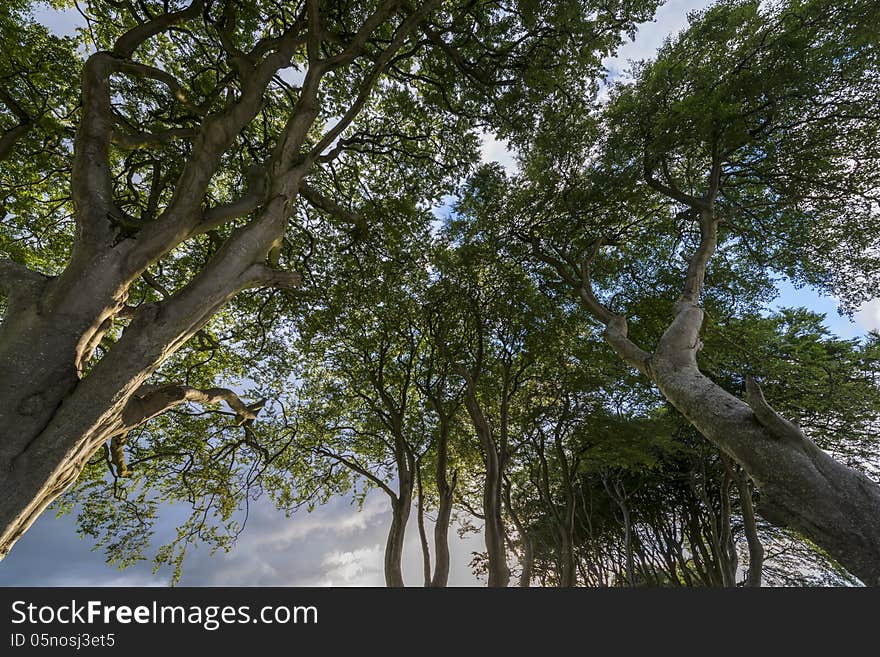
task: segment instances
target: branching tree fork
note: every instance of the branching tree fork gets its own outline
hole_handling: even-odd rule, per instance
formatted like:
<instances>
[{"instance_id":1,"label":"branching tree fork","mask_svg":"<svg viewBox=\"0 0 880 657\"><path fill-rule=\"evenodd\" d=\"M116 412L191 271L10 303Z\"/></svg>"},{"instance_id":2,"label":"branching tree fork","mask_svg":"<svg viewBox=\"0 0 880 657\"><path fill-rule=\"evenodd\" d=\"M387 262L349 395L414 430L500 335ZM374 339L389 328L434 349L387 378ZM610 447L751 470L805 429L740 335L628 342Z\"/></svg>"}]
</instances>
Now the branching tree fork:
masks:
<instances>
[{"instance_id":1,"label":"branching tree fork","mask_svg":"<svg viewBox=\"0 0 880 657\"><path fill-rule=\"evenodd\" d=\"M194 391L178 386L145 392L142 386L164 361L208 322L217 309L241 290L258 287L299 288L301 274L277 268L270 255L278 246L306 174L362 110L379 76L436 2L423 2L411 12L401 12L400 2L381 2L351 35L329 35L316 1L306 2L278 35L260 40L246 53L234 47L234 5L216 21L210 17L211 4L198 0L181 10L158 15L123 33L110 48L90 55L82 72L82 110L75 141L71 188L77 231L69 263L59 275L50 278L3 258L0 279L9 299L9 311L0 329L0 360L4 364L0 392L2 529L0 553L4 555L39 514L76 477L89 457L107 440L183 401L210 403L225 399L237 410L245 406L232 392ZM269 84L305 48L308 63L299 95L267 158L259 163L259 182L230 203L204 207L214 177L241 134L261 112ZM215 28L234 66L199 105L171 73L137 60L137 52L155 40L200 19ZM189 141L188 156L167 193L158 175L148 205L155 216L128 217L117 201L113 174L114 144L127 148L165 143L173 139ZM250 219L234 228L204 268L167 298L132 309L125 307L129 289L150 266L186 241L246 216ZM160 82L193 117L194 126L153 132L128 133L114 108L113 80L121 77ZM313 129L321 108L321 80L363 58L369 49L368 61L347 109L335 124L315 137ZM93 351L114 322L132 316L115 346L94 364Z\"/></svg>"}]
</instances>

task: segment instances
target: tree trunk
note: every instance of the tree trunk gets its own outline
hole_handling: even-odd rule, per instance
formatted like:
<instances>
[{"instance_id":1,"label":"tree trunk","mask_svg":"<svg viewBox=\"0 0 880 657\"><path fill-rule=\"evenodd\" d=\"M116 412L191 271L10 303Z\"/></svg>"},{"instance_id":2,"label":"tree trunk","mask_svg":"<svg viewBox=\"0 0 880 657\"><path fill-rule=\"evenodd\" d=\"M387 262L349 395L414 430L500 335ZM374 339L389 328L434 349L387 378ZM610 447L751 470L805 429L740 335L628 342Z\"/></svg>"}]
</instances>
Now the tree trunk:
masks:
<instances>
[{"instance_id":1,"label":"tree trunk","mask_svg":"<svg viewBox=\"0 0 880 657\"><path fill-rule=\"evenodd\" d=\"M185 288L160 303L144 304L112 349L85 376L81 376L96 335L103 335L104 321L119 310L125 292L112 293L113 279L124 290L127 282L100 268L98 263L79 277L79 286L67 280L78 272L75 259L66 272L46 285L44 298L35 300L30 313L19 313L3 322L0 337L0 358L4 364L0 386L0 466L5 474L0 484L0 557L4 556L44 509L77 478L90 457L107 439L123 430L122 415L127 403L150 375L187 340L207 323L216 310L241 289L263 284L267 269L259 264L282 229L281 202L268 206L262 219L238 231L235 248L225 246ZM117 260L108 260L106 266L112 269ZM77 294L64 291L73 287Z\"/></svg>"},{"instance_id":2,"label":"tree trunk","mask_svg":"<svg viewBox=\"0 0 880 657\"><path fill-rule=\"evenodd\" d=\"M768 520L794 529L816 543L867 585L880 585L880 487L861 473L838 462L819 448L794 425L777 415L766 402L757 384L748 379L747 403L732 395L702 374L696 365L697 337L703 316L702 310L692 304L681 309L647 365L649 373L664 395L700 432L741 465L761 493L760 511Z\"/></svg>"},{"instance_id":3,"label":"tree trunk","mask_svg":"<svg viewBox=\"0 0 880 657\"><path fill-rule=\"evenodd\" d=\"M493 587L506 587L509 582L509 571L505 544L506 540L502 512L502 501L503 493L502 486L503 468L497 445L492 434L492 430L479 405L473 380L469 376L465 399L465 403L482 447L486 471L484 480L483 505L485 528L485 537L488 560L488 586Z\"/></svg>"},{"instance_id":4,"label":"tree trunk","mask_svg":"<svg viewBox=\"0 0 880 657\"><path fill-rule=\"evenodd\" d=\"M501 473L497 455L491 453L487 459L487 470L484 484L483 507L485 519L485 537L488 555L488 586L493 587L506 587L509 582L509 568L507 564L507 558L505 542L505 534L501 510Z\"/></svg>"},{"instance_id":5,"label":"tree trunk","mask_svg":"<svg viewBox=\"0 0 880 657\"><path fill-rule=\"evenodd\" d=\"M764 556L764 550L758 534L755 514L751 491L747 480L741 472L737 472L735 479L737 484L741 504L744 527L744 531L747 541L749 553L749 564L745 586L750 587L760 587L762 583L762 572Z\"/></svg>"},{"instance_id":6,"label":"tree trunk","mask_svg":"<svg viewBox=\"0 0 880 657\"><path fill-rule=\"evenodd\" d=\"M392 503L392 522L389 530L384 557L384 568L386 587L405 587L402 572L402 555L405 536L405 530L410 510L408 502L405 506L402 499Z\"/></svg>"},{"instance_id":7,"label":"tree trunk","mask_svg":"<svg viewBox=\"0 0 880 657\"><path fill-rule=\"evenodd\" d=\"M399 416L396 421L395 432L395 459L397 464L399 485L397 495L392 497L392 521L389 531L384 558L384 567L386 586L391 587L405 587L402 573L402 556L405 538L405 532L411 509L413 498L413 492L416 481L416 466L415 459L408 449L402 430L402 425Z\"/></svg>"},{"instance_id":8,"label":"tree trunk","mask_svg":"<svg viewBox=\"0 0 880 657\"><path fill-rule=\"evenodd\" d=\"M423 561L423 578L425 587L430 587L432 581L430 551L424 519L424 497L421 476L421 464L419 460L416 465L416 476L418 501L417 506L417 522Z\"/></svg>"},{"instance_id":9,"label":"tree trunk","mask_svg":"<svg viewBox=\"0 0 880 657\"><path fill-rule=\"evenodd\" d=\"M437 517L434 528L435 559L434 572L431 582L431 587L447 587L450 567L450 555L448 539L448 532L450 526L456 477L453 475L452 483L449 482L447 474L448 466L448 453L449 421L445 416L441 416L441 421L436 470L436 480L439 497Z\"/></svg>"},{"instance_id":10,"label":"tree trunk","mask_svg":"<svg viewBox=\"0 0 880 657\"><path fill-rule=\"evenodd\" d=\"M559 545L560 555L560 573L558 586L564 588L569 588L577 586L577 574L573 543L568 527L560 525L559 529L560 541Z\"/></svg>"},{"instance_id":11,"label":"tree trunk","mask_svg":"<svg viewBox=\"0 0 880 657\"><path fill-rule=\"evenodd\" d=\"M522 535L522 546L523 552L521 560L521 565L522 569L519 580L518 587L525 588L531 587L532 576L534 561L534 542L532 538L527 532Z\"/></svg>"}]
</instances>

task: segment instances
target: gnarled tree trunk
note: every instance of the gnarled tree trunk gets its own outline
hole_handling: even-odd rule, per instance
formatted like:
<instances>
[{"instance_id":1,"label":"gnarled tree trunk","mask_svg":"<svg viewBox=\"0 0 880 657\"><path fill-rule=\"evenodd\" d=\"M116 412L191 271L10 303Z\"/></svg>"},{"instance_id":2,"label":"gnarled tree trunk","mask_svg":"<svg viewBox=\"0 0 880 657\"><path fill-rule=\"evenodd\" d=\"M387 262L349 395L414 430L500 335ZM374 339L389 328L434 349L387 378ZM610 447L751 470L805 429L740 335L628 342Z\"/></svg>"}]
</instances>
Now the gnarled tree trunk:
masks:
<instances>
[{"instance_id":1,"label":"gnarled tree trunk","mask_svg":"<svg viewBox=\"0 0 880 657\"><path fill-rule=\"evenodd\" d=\"M278 35L239 58L235 94L213 114L187 105L202 120L198 128L184 131L193 142L166 207L133 222L116 204L110 160L111 142L122 148L149 146L169 140L172 133L131 135L120 129L112 102L111 77L117 75L152 78L176 86L172 75L133 59L141 44L177 25L203 17L204 0L195 0L185 9L156 16L124 33L110 50L91 54L82 73L82 107L74 147L71 192L77 229L69 264L59 276L50 279L7 260L0 260L0 285L9 300L0 332L0 559L38 516L79 475L88 459L103 443L130 428L125 415L139 416L143 383L235 294L252 286L298 287L300 279L294 272L275 271L266 266L267 256L278 247L298 195L312 196L302 181L325 151L358 114L382 70L437 2L430 0L405 13L390 38L383 34L381 50L370 52L368 71L360 78L348 113L313 144L311 132L318 113L321 78L361 57L371 35L401 9L396 2L381 3L339 53L324 58L317 3L308 3L303 16ZM260 112L268 85L304 46L310 62L297 99L268 159L260 167L260 183L230 204L206 208L211 181L236 139ZM125 306L130 287L149 267L184 242L249 214L253 217L230 236L197 275L164 300L132 309ZM119 341L92 366L92 353L114 321L134 316ZM337 218L348 223L357 220L344 212ZM173 96L188 103L179 88ZM175 404L194 398L186 395Z\"/></svg>"},{"instance_id":2,"label":"gnarled tree trunk","mask_svg":"<svg viewBox=\"0 0 880 657\"><path fill-rule=\"evenodd\" d=\"M596 298L589 270L603 243L598 239L575 273L568 264L542 250L539 243L533 240L538 256L553 267L575 289L583 305L605 326L604 336L620 357L650 378L665 397L694 427L741 466L760 492L759 512L772 522L794 529L818 545L867 585L880 585L880 486L861 473L841 463L816 446L797 426L779 416L767 403L756 381L747 376L745 401L733 395L700 372L696 357L702 345L700 332L705 312L698 305L708 264L717 244L718 219L714 212L714 201L720 183L721 163L714 160L707 194L699 199L662 189L691 207L700 229L700 245L690 260L683 291L673 310L674 317L651 354L629 340L626 319L610 311Z\"/></svg>"}]
</instances>

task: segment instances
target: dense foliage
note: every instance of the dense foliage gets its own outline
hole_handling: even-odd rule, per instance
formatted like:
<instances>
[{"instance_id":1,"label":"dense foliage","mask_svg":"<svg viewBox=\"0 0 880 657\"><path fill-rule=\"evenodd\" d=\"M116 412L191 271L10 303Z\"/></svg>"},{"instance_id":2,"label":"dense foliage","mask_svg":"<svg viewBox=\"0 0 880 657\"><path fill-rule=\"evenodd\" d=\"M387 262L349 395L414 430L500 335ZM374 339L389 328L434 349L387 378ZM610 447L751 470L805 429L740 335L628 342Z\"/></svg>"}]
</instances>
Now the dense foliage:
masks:
<instances>
[{"instance_id":1,"label":"dense foliage","mask_svg":"<svg viewBox=\"0 0 880 657\"><path fill-rule=\"evenodd\" d=\"M880 293L880 10L871 0L722 0L690 17L690 26L620 80L604 81L602 61L657 8L653 0L536 2L80 2L87 24L75 38L56 38L32 18L28 1L0 7L0 311L0 422L18 421L27 437L4 437L3 463L43 463L6 484L25 500L10 504L3 552L70 482L55 508L77 514L79 526L120 567L148 558L180 575L191 544L232 550L252 500L267 494L289 521L336 496L385 495L391 512L384 567L387 584L401 587L402 546L414 512L424 554L424 585L447 584L451 529L485 533L486 549L472 564L490 585L695 586L872 582L880 565L867 532L845 545L827 539L835 513L810 516L822 489L798 489L807 466L766 444L788 445L868 515L877 490L880 413L880 334L847 341L829 332L822 316L802 307L768 311L780 279L815 286L851 311ZM520 161L515 175L478 161L482 131L507 139ZM170 544L154 545L155 522L174 502L190 509ZM802 476L793 494L765 471ZM847 495L849 485L865 490L866 503Z\"/></svg>"}]
</instances>

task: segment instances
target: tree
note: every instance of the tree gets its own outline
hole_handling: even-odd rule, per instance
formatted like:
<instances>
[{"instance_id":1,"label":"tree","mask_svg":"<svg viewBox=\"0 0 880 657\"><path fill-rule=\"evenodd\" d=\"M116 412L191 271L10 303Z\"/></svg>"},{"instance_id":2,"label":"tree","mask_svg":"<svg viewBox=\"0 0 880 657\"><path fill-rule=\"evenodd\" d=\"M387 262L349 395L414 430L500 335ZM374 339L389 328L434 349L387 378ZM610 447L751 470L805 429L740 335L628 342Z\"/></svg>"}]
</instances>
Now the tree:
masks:
<instances>
[{"instance_id":1,"label":"tree","mask_svg":"<svg viewBox=\"0 0 880 657\"><path fill-rule=\"evenodd\" d=\"M745 395L741 400L703 372L699 360L707 315L699 303L729 288L734 296L760 286L773 270L826 287L853 303L876 290L876 210L878 183L877 122L872 108L878 92L876 3L795 1L761 10L756 2L720 2L694 18L690 28L662 48L655 62L638 67L634 84L617 87L603 116L606 137L600 153L587 154L588 169L581 175L566 169L569 194L560 197L556 216L587 218L563 235L578 232L583 248L579 253L553 239L547 226L525 230L537 256L561 277L604 329L604 337L624 361L641 371L700 432L743 468L759 490L761 514L814 540L867 584L880 584L880 486L826 454L802 429L770 407L754 375L742 371L736 384ZM610 309L616 293L631 281L627 268L639 266L640 251L647 251L664 278L664 293L676 276L683 283L669 321L648 352L630 332L624 314ZM762 272L758 280L746 282L749 270Z\"/></svg>"},{"instance_id":2,"label":"tree","mask_svg":"<svg viewBox=\"0 0 880 657\"><path fill-rule=\"evenodd\" d=\"M418 296L425 283L417 273L425 267L418 253L405 257L410 250L403 242L425 240L424 232L403 239L393 248L397 258L390 259L368 247L349 277L343 274L341 289L330 291L326 310L312 314L297 348L304 363L302 389L307 396L313 433L310 449L320 458L349 469L352 474L386 493L391 503L392 517L385 553L385 575L387 586L404 586L401 564L406 529L418 481L421 496L421 459L430 446L427 420L417 381L422 377L424 336ZM340 266L334 270L342 275L346 270Z\"/></svg>"},{"instance_id":3,"label":"tree","mask_svg":"<svg viewBox=\"0 0 880 657\"><path fill-rule=\"evenodd\" d=\"M304 204L333 215L334 221L362 232L368 225L355 207L324 193L332 189L354 199L353 187L405 179L416 161L426 177L443 177L474 151L473 118L488 126L515 103L544 99L549 81L542 72L554 69L573 80L592 79L600 58L654 8L655 2L561 2L545 9L527 2L520 10L497 12L496 2L409 3L392 0L365 3L183 2L120 3L95 0L79 3L89 20L83 44L91 54L79 63L72 43L51 40L51 47L64 49L66 68L48 76L44 57L20 57L25 70L11 78L3 98L30 85L50 99L53 87L79 77L80 108L74 115L64 111L68 95L60 94L61 136L51 157L31 157L39 143L6 130L10 115L24 122L23 101L4 102L4 141L13 144L14 161L30 163L7 211L17 213L5 234L0 280L7 308L0 330L0 470L0 555L4 555L47 505L77 477L100 446L187 401L227 402L247 421L252 413L231 388L197 389L180 382L169 363L241 291L268 288L298 291L307 272L294 269L301 255L289 246L303 242L298 219ZM49 226L50 236L22 251L7 247L20 225L38 234L40 225ZM24 2L15 2L2 16L4 31L29 23ZM409 163L376 176L375 158ZM55 168L56 155L71 161L70 171ZM437 149L431 133L440 125L445 137ZM40 130L55 129L47 117Z\"/></svg>"}]
</instances>

